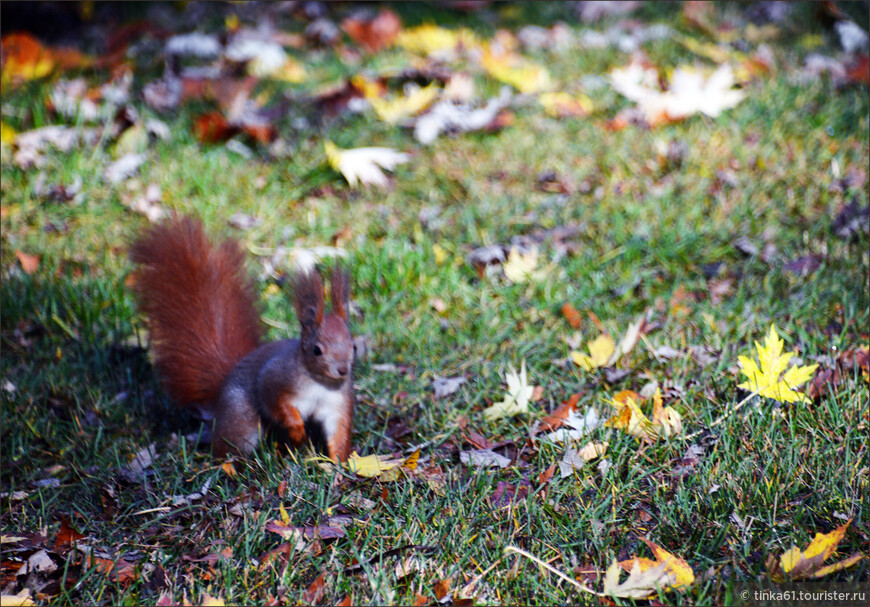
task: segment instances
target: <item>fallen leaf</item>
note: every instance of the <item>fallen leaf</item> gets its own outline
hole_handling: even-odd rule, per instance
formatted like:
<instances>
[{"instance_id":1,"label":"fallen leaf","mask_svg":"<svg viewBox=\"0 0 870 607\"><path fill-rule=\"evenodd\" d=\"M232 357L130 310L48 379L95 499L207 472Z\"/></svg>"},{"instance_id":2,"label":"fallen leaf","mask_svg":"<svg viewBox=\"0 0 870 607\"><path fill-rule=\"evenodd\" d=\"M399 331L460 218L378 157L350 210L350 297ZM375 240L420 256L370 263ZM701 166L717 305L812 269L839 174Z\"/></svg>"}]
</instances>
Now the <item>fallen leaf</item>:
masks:
<instances>
[{"instance_id":1,"label":"fallen leaf","mask_svg":"<svg viewBox=\"0 0 870 607\"><path fill-rule=\"evenodd\" d=\"M451 586L451 578L444 578L435 583L432 589L438 602L445 598L450 590Z\"/></svg>"},{"instance_id":2,"label":"fallen leaf","mask_svg":"<svg viewBox=\"0 0 870 607\"><path fill-rule=\"evenodd\" d=\"M647 124L652 128L684 119L699 112L714 118L726 110L735 106L747 96L743 91L734 88L735 77L729 64L721 65L707 77L698 69L686 66L676 68L666 89L662 90L659 85L661 77L655 68L640 61L633 61L627 67L611 70L610 83L620 94L637 103Z\"/></svg>"},{"instance_id":3,"label":"fallen leaf","mask_svg":"<svg viewBox=\"0 0 870 607\"><path fill-rule=\"evenodd\" d=\"M322 572L306 589L302 595L302 602L312 605L317 604L321 602L325 593L325 572Z\"/></svg>"},{"instance_id":4,"label":"fallen leaf","mask_svg":"<svg viewBox=\"0 0 870 607\"><path fill-rule=\"evenodd\" d=\"M55 539L55 550L60 551L69 547L79 540L84 538L86 536L76 531L72 526L71 526L67 517L62 515L60 528Z\"/></svg>"},{"instance_id":5,"label":"fallen leaf","mask_svg":"<svg viewBox=\"0 0 870 607\"><path fill-rule=\"evenodd\" d=\"M379 118L390 124L395 124L407 118L417 115L431 105L438 96L440 92L438 85L433 83L425 87L414 87L410 92L403 96L390 99L375 97L370 98L369 102Z\"/></svg>"},{"instance_id":6,"label":"fallen leaf","mask_svg":"<svg viewBox=\"0 0 870 607\"><path fill-rule=\"evenodd\" d=\"M433 378L434 399L439 399L444 398L456 392L462 384L466 382L466 378L462 376L449 378L437 377Z\"/></svg>"},{"instance_id":7,"label":"fallen leaf","mask_svg":"<svg viewBox=\"0 0 870 607\"><path fill-rule=\"evenodd\" d=\"M850 518L846 523L827 534L817 533L812 541L805 550L801 551L797 546L793 546L781 556L778 562L774 556L770 555L766 564L769 573L774 580L779 582L787 580L795 581L805 579L816 579L824 577L832 573L853 566L867 557L860 553L856 553L843 560L828 566L823 566L824 561L828 559L836 550L852 520Z\"/></svg>"},{"instance_id":8,"label":"fallen leaf","mask_svg":"<svg viewBox=\"0 0 870 607\"><path fill-rule=\"evenodd\" d=\"M541 272L536 272L538 254L537 249L533 247L524 253L521 253L517 247L511 247L506 261L503 265L503 270L507 278L513 283L519 283L540 276Z\"/></svg>"},{"instance_id":9,"label":"fallen leaf","mask_svg":"<svg viewBox=\"0 0 870 607\"><path fill-rule=\"evenodd\" d=\"M436 54L446 57L453 55L462 48L470 48L478 46L479 42L472 32L467 29L451 30L430 24L427 24L407 29L399 33L395 40L396 45L411 52L426 55L432 55Z\"/></svg>"},{"instance_id":10,"label":"fallen leaf","mask_svg":"<svg viewBox=\"0 0 870 607\"><path fill-rule=\"evenodd\" d=\"M561 310L569 324L574 329L579 329L581 322L581 316L574 306L568 302L565 302L562 306Z\"/></svg>"},{"instance_id":11,"label":"fallen leaf","mask_svg":"<svg viewBox=\"0 0 870 607\"><path fill-rule=\"evenodd\" d=\"M515 53L507 52L497 53L487 48L480 59L480 65L493 77L498 80L514 87L522 93L536 93L547 90L553 85L548 71L544 67L526 59Z\"/></svg>"},{"instance_id":12,"label":"fallen leaf","mask_svg":"<svg viewBox=\"0 0 870 607\"><path fill-rule=\"evenodd\" d=\"M24 587L21 591L14 595L8 594L3 594L0 597L0 603L4 607L30 607L35 605L30 593L30 589Z\"/></svg>"},{"instance_id":13,"label":"fallen leaf","mask_svg":"<svg viewBox=\"0 0 870 607\"><path fill-rule=\"evenodd\" d=\"M525 361L523 359L519 373L511 366L505 376L505 380L508 385L508 391L503 400L485 409L483 413L488 422L507 417L512 417L516 415L528 412L528 404L534 390L528 383Z\"/></svg>"},{"instance_id":14,"label":"fallen leaf","mask_svg":"<svg viewBox=\"0 0 870 607\"><path fill-rule=\"evenodd\" d=\"M658 545L644 538L640 538L653 552L655 556L655 561L641 557L634 557L618 563L626 572L634 568L634 563L639 563L642 571L665 564L665 570L673 576L673 581L666 586L666 590L676 589L693 583L695 578L691 567L682 559L668 552Z\"/></svg>"},{"instance_id":15,"label":"fallen leaf","mask_svg":"<svg viewBox=\"0 0 870 607\"><path fill-rule=\"evenodd\" d=\"M204 593L200 603L201 607L225 607L226 603L222 598L218 597L214 597L207 593Z\"/></svg>"},{"instance_id":16,"label":"fallen leaf","mask_svg":"<svg viewBox=\"0 0 870 607\"><path fill-rule=\"evenodd\" d=\"M456 103L449 99L444 99L435 104L431 109L416 120L414 130L415 139L425 145L432 144L442 132L465 132L485 129L497 119L503 109L510 103L512 96L509 87L503 87L499 95L489 100L484 107L476 108L468 103Z\"/></svg>"},{"instance_id":17,"label":"fallen leaf","mask_svg":"<svg viewBox=\"0 0 870 607\"><path fill-rule=\"evenodd\" d=\"M232 137L237 131L236 127L231 126L222 113L217 111L211 111L194 118L193 128L195 136L201 143L212 144L225 141Z\"/></svg>"},{"instance_id":18,"label":"fallen leaf","mask_svg":"<svg viewBox=\"0 0 870 607\"><path fill-rule=\"evenodd\" d=\"M551 92L539 94L538 100L547 114L557 118L576 117L582 117L589 116L594 109L591 100L585 95L580 95L574 96L566 92Z\"/></svg>"},{"instance_id":19,"label":"fallen leaf","mask_svg":"<svg viewBox=\"0 0 870 607\"><path fill-rule=\"evenodd\" d=\"M38 269L40 260L39 256L25 253L19 250L15 250L15 255L25 273L29 275L34 273Z\"/></svg>"},{"instance_id":20,"label":"fallen leaf","mask_svg":"<svg viewBox=\"0 0 870 607\"><path fill-rule=\"evenodd\" d=\"M561 460L558 463L560 471L561 477L565 478L573 475L575 469L579 469L587 462L593 459L603 456L606 452L609 445L608 441L600 442L597 441L588 443L580 449L567 449Z\"/></svg>"},{"instance_id":21,"label":"fallen leaf","mask_svg":"<svg viewBox=\"0 0 870 607\"><path fill-rule=\"evenodd\" d=\"M350 149L339 149L332 142L327 140L324 144L328 161L331 166L345 177L350 185L354 186L358 183L365 185L372 185L383 188L389 184L388 179L381 169L391 170L397 165L407 162L410 158L409 154L398 152L390 148L376 147L369 147Z\"/></svg>"},{"instance_id":22,"label":"fallen leaf","mask_svg":"<svg viewBox=\"0 0 870 607\"><path fill-rule=\"evenodd\" d=\"M747 377L747 381L740 383L738 387L781 402L792 403L797 402L810 403L809 399L795 388L811 379L818 364L789 367L788 363L794 353L782 353L784 341L779 338L776 327L772 324L763 346L756 341L755 344L760 366L754 360L742 355L737 358L742 373Z\"/></svg>"},{"instance_id":23,"label":"fallen leaf","mask_svg":"<svg viewBox=\"0 0 870 607\"><path fill-rule=\"evenodd\" d=\"M375 17L371 18L360 17L359 14L350 16L344 19L341 24L341 28L352 39L370 53L375 53L389 45L396 39L401 29L401 21L396 13L388 9L381 9Z\"/></svg>"},{"instance_id":24,"label":"fallen leaf","mask_svg":"<svg viewBox=\"0 0 870 607\"><path fill-rule=\"evenodd\" d=\"M15 84L44 77L50 74L55 69L55 62L49 49L45 48L37 39L28 33L17 32L3 36L0 40L0 49L2 49L0 64L0 81L3 85L10 84Z\"/></svg>"},{"instance_id":25,"label":"fallen leaf","mask_svg":"<svg viewBox=\"0 0 870 607\"><path fill-rule=\"evenodd\" d=\"M606 572L603 587L604 593L616 597L638 599L644 599L653 596L657 590L673 583L675 576L667 570L665 562L656 566L642 569L639 561L635 560L628 577L623 583L619 584L620 572L620 565L615 559Z\"/></svg>"},{"instance_id":26,"label":"fallen leaf","mask_svg":"<svg viewBox=\"0 0 870 607\"><path fill-rule=\"evenodd\" d=\"M606 365L617 348L613 340L608 334L602 334L588 345L589 355L578 352L571 352L571 357L574 363L586 371L590 371L600 367Z\"/></svg>"},{"instance_id":27,"label":"fallen leaf","mask_svg":"<svg viewBox=\"0 0 870 607\"><path fill-rule=\"evenodd\" d=\"M113 184L117 184L133 176L147 159L147 154L143 153L139 154L132 153L124 156L108 165L104 172L104 176L109 183Z\"/></svg>"},{"instance_id":28,"label":"fallen leaf","mask_svg":"<svg viewBox=\"0 0 870 607\"><path fill-rule=\"evenodd\" d=\"M563 427L557 429L544 436L544 439L558 443L562 443L572 440L577 440L584 437L593 430L600 426L601 420L596 409L590 407L582 417L574 410L570 411L567 416L563 421Z\"/></svg>"},{"instance_id":29,"label":"fallen leaf","mask_svg":"<svg viewBox=\"0 0 870 607\"><path fill-rule=\"evenodd\" d=\"M615 364L622 356L630 353L636 345L642 332L646 326L645 317L629 325L623 337L610 356L607 362L607 366Z\"/></svg>"},{"instance_id":30,"label":"fallen leaf","mask_svg":"<svg viewBox=\"0 0 870 607\"><path fill-rule=\"evenodd\" d=\"M477 449L479 450L464 451L460 452L460 461L466 465L481 468L487 468L492 467L505 468L510 464L511 460L489 449Z\"/></svg>"}]
</instances>

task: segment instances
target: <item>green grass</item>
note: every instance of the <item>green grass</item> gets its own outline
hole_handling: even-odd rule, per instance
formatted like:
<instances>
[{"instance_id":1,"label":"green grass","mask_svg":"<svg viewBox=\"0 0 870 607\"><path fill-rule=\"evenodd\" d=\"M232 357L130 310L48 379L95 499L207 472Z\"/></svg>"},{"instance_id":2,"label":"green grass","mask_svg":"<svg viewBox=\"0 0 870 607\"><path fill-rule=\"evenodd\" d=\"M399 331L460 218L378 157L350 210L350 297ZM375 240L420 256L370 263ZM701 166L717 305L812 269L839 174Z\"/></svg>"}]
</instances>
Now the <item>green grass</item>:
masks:
<instances>
[{"instance_id":1,"label":"green grass","mask_svg":"<svg viewBox=\"0 0 870 607\"><path fill-rule=\"evenodd\" d=\"M683 593L664 594L669 604L724 604L733 583L765 575L764 560L854 519L837 553L844 557L867 546L867 379L858 370L814 404L785 407L758 398L705 437L643 445L623 433L600 427L590 438L610 441L606 474L593 463L507 509L493 510L489 500L499 483L539 485L538 475L562 457L565 447L542 442L532 451L526 445L532 423L583 388L579 409L601 405L621 389L639 390L651 380L679 389L674 401L688 434L708 427L742 399L736 362L773 324L806 364L868 342L868 237L837 240L830 228L842 203L868 204L867 185L836 191L831 162L845 175L869 165L867 86L836 89L826 80L799 85L791 78L808 52L801 35L820 34L825 54L836 53L836 40L801 6L772 42L778 69L747 84L747 100L715 120L699 117L655 130L606 131L603 124L628 103L607 87L588 92L597 110L589 119L548 118L534 101L514 107L515 123L500 132L443 137L424 149L405 130L378 122L372 114L346 115L293 132L290 121L308 110L295 104L278 126L292 153L288 158L247 160L219 145L201 145L190 132L201 103L165 117L172 135L151 145L138 182L160 184L165 207L202 216L212 234L233 235L258 253L280 246L324 246L347 225L354 302L360 309L352 330L370 336L372 353L356 367L357 405L353 442L360 454L421 451L420 473L388 484L320 468L303 453L285 454L267 444L229 477L207 451L184 438L198 427L170 403L148 361L146 333L128 288L127 244L148 222L122 205L128 186L110 187L100 178L114 144L50 154L42 169L19 170L2 154L2 383L2 445L2 492L26 491L24 500L2 499L2 534L43 533L52 545L62 516L109 557L159 567L125 585L62 554L68 580L45 589L46 604L149 604L164 593L196 603L206 591L230 603L297 602L321 571L328 580L323 602L412 604L419 593L435 603L434 583L450 577L455 591L495 564L473 590L478 604L555 604L596 602L522 557L502 556L505 545L519 546L568 574L575 565L605 569L615 557L652 556L637 538L646 537L688 561L698 581ZM516 285L490 275L481 279L464 259L473 248L568 223L582 226L573 254L557 259L549 243L541 248L542 280ZM661 325L621 363L632 372L613 386L601 374L563 365L572 331L559 310L567 301L583 313L583 347L599 333L585 313L593 312L616 338L643 313ZM323 140L345 147L384 145L415 152L389 191L350 188L324 165ZM289 553L287 564L255 562L283 541L263 525L279 518L282 504L294 526L311 526L350 514L345 537ZM524 360L544 395L528 416L488 423L481 410L503 396L503 373ZM532 52L564 86L628 62L627 54L583 49L566 53ZM311 81L291 88L295 95L362 69L407 64L407 56L391 49L349 68L330 50L311 57L296 53L310 71ZM19 131L54 122L42 104L53 83L41 82L3 91L3 119ZM464 424L495 442L506 441L515 464L501 471L471 469L458 461ZM482 33L572 17L565 4L496 9L494 23L477 13L463 18ZM297 327L286 294L259 278L271 339L287 337ZM37 197L34 184L40 171L49 185L83 179L83 199L76 205ZM662 345L712 347L717 359L704 368L688 357L660 362L650 351ZM125 482L118 470L153 441L157 455L145 482ZM697 58L667 39L644 46L654 64L672 67ZM396 7L406 23L458 23L456 13L417 5ZM741 254L731 243L739 236L778 247L778 258L771 263ZM639 17L696 36L673 8L644 7ZM681 140L689 149L681 167L671 169L660 163L657 143ZM536 177L549 169L579 187L566 196L540 191ZM456 395L433 400L431 379L459 374L469 378ZM733 292L717 304L708 296L710 263L733 282ZM785 271L784 263L809 253L821 257L821 267L804 278ZM685 476L672 474L690 443L704 443L707 452ZM408 555L425 560L421 573L398 580L393 567ZM867 581L868 567L863 564L830 577L834 582ZM262 220L245 233L226 225L236 211ZM407 550L378 564L367 560L405 545L436 547L432 554ZM40 255L38 271L25 274L15 252ZM170 498L197 492L210 480L206 497L174 507ZM421 224L419 211L435 205L441 208L438 226ZM188 561L228 548L232 555L213 564ZM259 85L274 100L289 91L274 84ZM731 170L736 183L716 186L719 170ZM694 295L676 308L670 302L680 288ZM377 371L378 362L407 366L407 372ZM499 86L477 75L479 89L491 95ZM439 265L432 250L436 243L449 254ZM442 315L431 306L434 297L447 304ZM137 98L142 117L157 116ZM37 487L46 478L57 478L58 487ZM98 72L86 74L95 85L107 78ZM753 523L745 533L731 515ZM357 559L364 574L344 571ZM136 72L139 86L156 74ZM726 4L719 16L740 10Z\"/></svg>"}]
</instances>

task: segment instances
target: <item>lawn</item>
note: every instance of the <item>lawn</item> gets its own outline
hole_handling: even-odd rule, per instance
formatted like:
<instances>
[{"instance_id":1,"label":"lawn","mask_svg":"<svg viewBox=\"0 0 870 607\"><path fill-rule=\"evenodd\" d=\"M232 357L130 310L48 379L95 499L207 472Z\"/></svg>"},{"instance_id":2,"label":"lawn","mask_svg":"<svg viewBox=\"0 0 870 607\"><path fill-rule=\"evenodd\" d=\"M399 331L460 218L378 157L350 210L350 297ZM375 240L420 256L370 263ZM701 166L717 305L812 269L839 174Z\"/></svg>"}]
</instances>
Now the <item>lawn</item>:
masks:
<instances>
[{"instance_id":1,"label":"lawn","mask_svg":"<svg viewBox=\"0 0 870 607\"><path fill-rule=\"evenodd\" d=\"M631 14L592 15L592 3L390 3L402 31L385 34L356 5L189 3L128 6L88 3L44 9L39 53L13 50L12 25L34 23L3 3L2 312L0 517L3 603L42 604L734 604L745 585L774 583L784 552L831 533L825 566L868 551L868 352L870 247L867 174L870 156L866 10L851 4L793 4L782 15L762 3L642 6ZM387 457L396 467L380 475L327 462L309 449L292 450L268 440L249 458L214 459L195 419L170 401L149 360L147 324L136 308L128 246L159 214L198 215L215 238L236 238L247 252L270 340L298 334L287 280L296 259L317 251L328 268L338 254L351 274L351 329L366 350L353 369L357 397L352 443L358 455ZM277 40L287 55L280 68L179 53L182 99L162 107L144 92L164 80L168 39L194 30L214 36ZM441 100L453 94L479 110L504 91L511 99L476 129L452 128L424 144L414 130L427 109L407 111L392 122L376 109L381 101L413 96L434 82ZM353 184L326 156L327 141L341 150L378 146L409 154L382 186ZM678 95L674 77L686 66L705 77L728 65L735 83L694 97L698 110L643 110ZM635 599L608 592L604 574L615 560L630 570L634 556L669 562ZM837 589L868 583L870 567L860 556L820 579ZM783 363L770 386L747 382L748 360L759 360L759 347ZM76 141L27 148L27 134L48 125L64 125ZM437 24L461 38L429 54L419 50L425 24ZM644 102L619 89L621 68L645 69ZM853 50L837 23L856 23L864 37ZM552 112L543 93L556 91L572 99ZM139 165L115 178L109 168L137 156ZM129 91L126 101L114 107L108 83ZM528 380L512 391L505 380L523 367ZM89 94L70 94L64 83L81 77ZM506 401L516 415L492 415L490 407ZM441 394L439 378L463 378Z\"/></svg>"}]
</instances>

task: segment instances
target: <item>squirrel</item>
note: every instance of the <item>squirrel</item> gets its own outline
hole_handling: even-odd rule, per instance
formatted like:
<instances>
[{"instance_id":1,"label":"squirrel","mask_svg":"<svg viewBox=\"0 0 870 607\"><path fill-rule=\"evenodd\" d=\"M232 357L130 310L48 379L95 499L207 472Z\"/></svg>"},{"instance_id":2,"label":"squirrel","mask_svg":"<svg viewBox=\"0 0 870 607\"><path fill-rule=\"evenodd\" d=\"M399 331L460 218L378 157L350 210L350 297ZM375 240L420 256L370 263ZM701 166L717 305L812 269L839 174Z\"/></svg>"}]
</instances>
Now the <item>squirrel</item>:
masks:
<instances>
[{"instance_id":1,"label":"squirrel","mask_svg":"<svg viewBox=\"0 0 870 607\"><path fill-rule=\"evenodd\" d=\"M331 314L324 315L324 289L319 271L297 272L291 278L294 305L301 328L300 338L263 343L254 285L245 268L245 259L237 241L230 239L216 246L208 238L199 219L184 217L170 219L147 230L130 248L130 258L137 266L133 288L149 329L155 366L173 400L181 405L197 407L214 417L213 450L221 458L230 453L251 454L261 437L261 424L278 430L295 447L309 440L335 460L346 460L350 452L354 394L351 374L356 350L348 327L349 275L337 265L331 275Z\"/></svg>"}]
</instances>

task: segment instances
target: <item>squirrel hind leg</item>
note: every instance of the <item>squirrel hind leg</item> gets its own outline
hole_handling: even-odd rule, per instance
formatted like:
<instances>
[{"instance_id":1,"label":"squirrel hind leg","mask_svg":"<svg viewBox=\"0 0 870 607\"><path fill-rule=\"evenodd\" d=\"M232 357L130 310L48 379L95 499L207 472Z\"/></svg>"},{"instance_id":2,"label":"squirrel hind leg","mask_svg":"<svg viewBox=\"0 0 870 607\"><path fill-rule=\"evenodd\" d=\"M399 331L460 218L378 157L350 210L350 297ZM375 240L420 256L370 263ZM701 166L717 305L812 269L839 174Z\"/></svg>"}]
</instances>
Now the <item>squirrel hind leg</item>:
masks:
<instances>
[{"instance_id":1,"label":"squirrel hind leg","mask_svg":"<svg viewBox=\"0 0 870 607\"><path fill-rule=\"evenodd\" d=\"M224 390L219 399L214 432L214 452L219 458L233 452L245 455L252 453L258 444L261 434L260 415L248 400L244 389L239 387L229 387Z\"/></svg>"}]
</instances>

